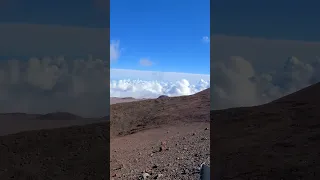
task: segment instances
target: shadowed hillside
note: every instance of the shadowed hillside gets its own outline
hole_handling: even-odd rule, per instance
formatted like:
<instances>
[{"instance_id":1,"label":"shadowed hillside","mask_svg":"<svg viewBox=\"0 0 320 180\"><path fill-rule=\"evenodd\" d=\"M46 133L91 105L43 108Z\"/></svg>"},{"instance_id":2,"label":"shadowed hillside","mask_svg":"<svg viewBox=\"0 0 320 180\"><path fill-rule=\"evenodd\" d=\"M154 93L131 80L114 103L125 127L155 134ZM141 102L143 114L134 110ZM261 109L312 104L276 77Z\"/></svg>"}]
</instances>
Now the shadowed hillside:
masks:
<instances>
[{"instance_id":1,"label":"shadowed hillside","mask_svg":"<svg viewBox=\"0 0 320 180\"><path fill-rule=\"evenodd\" d=\"M106 169L108 169L109 163L109 122L98 123L81 126L76 126L46 130L37 130L8 135L0 137L0 179L5 179L24 180L28 179L37 180L68 180L91 179L98 179L105 180L109 179Z\"/></svg>"},{"instance_id":2,"label":"shadowed hillside","mask_svg":"<svg viewBox=\"0 0 320 180\"><path fill-rule=\"evenodd\" d=\"M267 104L255 107L235 108L215 111L211 111L211 119L212 143L211 147L213 155L213 171L221 179L320 179L320 173L316 174L320 168L320 105L320 98L319 94L320 90L320 83L318 83L294 93L286 96Z\"/></svg>"}]
</instances>

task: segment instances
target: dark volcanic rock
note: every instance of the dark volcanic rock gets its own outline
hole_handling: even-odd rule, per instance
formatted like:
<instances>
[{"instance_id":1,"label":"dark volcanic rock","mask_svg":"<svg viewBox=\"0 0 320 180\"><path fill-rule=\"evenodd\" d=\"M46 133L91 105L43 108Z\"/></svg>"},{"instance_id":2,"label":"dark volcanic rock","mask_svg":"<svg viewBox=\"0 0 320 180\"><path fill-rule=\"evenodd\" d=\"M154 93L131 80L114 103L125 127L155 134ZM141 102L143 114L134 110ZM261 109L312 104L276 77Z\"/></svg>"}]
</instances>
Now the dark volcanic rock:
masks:
<instances>
[{"instance_id":1,"label":"dark volcanic rock","mask_svg":"<svg viewBox=\"0 0 320 180\"><path fill-rule=\"evenodd\" d=\"M54 113L50 113L43 115L38 116L36 119L51 120L73 120L82 119L82 117L66 112L58 112Z\"/></svg>"},{"instance_id":2,"label":"dark volcanic rock","mask_svg":"<svg viewBox=\"0 0 320 180\"><path fill-rule=\"evenodd\" d=\"M160 95L157 99L169 98L169 96L165 95Z\"/></svg>"}]
</instances>

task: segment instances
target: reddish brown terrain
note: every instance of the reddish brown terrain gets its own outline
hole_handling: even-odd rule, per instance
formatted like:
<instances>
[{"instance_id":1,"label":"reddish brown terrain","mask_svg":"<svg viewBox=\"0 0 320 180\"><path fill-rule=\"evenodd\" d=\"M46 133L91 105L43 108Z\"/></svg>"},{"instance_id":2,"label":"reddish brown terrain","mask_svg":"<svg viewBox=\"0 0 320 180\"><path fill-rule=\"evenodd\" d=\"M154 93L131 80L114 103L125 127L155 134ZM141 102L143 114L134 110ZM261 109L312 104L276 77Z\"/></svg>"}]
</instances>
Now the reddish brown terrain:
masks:
<instances>
[{"instance_id":1,"label":"reddish brown terrain","mask_svg":"<svg viewBox=\"0 0 320 180\"><path fill-rule=\"evenodd\" d=\"M145 175L150 175L148 179L178 179L193 180L199 178L199 168L202 163L210 164L210 132L209 128L210 124L209 120L210 102L210 90L208 89L194 95L188 96L166 98L162 98L125 103L111 105L111 120L110 124L111 132L110 166L111 170L111 179L138 179Z\"/></svg>"},{"instance_id":2,"label":"reddish brown terrain","mask_svg":"<svg viewBox=\"0 0 320 180\"><path fill-rule=\"evenodd\" d=\"M221 179L307 179L320 179L320 101L320 84L318 83L272 102L261 106L242 108L237 108L215 111L211 111L211 120L212 142L211 146L213 159L212 160L212 170L216 178Z\"/></svg>"}]
</instances>

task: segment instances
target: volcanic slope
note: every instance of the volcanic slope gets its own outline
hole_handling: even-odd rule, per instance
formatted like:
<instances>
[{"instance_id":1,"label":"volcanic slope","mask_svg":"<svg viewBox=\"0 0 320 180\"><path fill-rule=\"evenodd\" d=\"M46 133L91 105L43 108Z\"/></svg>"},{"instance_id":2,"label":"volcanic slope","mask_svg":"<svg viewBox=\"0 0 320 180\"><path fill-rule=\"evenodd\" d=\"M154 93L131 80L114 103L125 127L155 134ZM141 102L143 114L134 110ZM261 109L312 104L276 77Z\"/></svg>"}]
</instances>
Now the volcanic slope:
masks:
<instances>
[{"instance_id":1,"label":"volcanic slope","mask_svg":"<svg viewBox=\"0 0 320 180\"><path fill-rule=\"evenodd\" d=\"M211 152L213 157L212 162L212 170L216 177L220 179L320 179L320 106L320 83L318 83L264 105L252 107L235 108L215 111L211 111L211 125L212 137Z\"/></svg>"},{"instance_id":2,"label":"volcanic slope","mask_svg":"<svg viewBox=\"0 0 320 180\"><path fill-rule=\"evenodd\" d=\"M78 126L73 121L73 126L61 128L35 130L17 133L4 136L0 136L0 179L7 180L11 179L16 180L66 180L97 179L106 180L110 178L106 170L109 166L109 121L104 122L89 124ZM61 119L58 123L50 122L53 126L46 125L45 128L49 128L58 127L59 123L64 126L68 126ZM101 121L99 120L93 122Z\"/></svg>"},{"instance_id":3,"label":"volcanic slope","mask_svg":"<svg viewBox=\"0 0 320 180\"><path fill-rule=\"evenodd\" d=\"M150 179L157 178L170 180L175 179L193 180L199 178L199 166L203 163L210 164L210 129L210 90L208 89L193 95L153 99L111 105L110 120L111 133L110 146L110 155L111 179L138 179L144 174L149 173Z\"/></svg>"}]
</instances>

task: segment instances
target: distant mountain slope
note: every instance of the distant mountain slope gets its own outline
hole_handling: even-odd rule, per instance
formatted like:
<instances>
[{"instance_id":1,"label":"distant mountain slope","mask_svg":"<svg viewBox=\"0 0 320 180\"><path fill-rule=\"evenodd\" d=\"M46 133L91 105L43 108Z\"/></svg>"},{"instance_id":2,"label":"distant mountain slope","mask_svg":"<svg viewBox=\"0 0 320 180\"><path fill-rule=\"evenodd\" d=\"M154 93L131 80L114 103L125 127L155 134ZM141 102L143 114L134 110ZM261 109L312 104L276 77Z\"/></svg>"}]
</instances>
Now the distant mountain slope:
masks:
<instances>
[{"instance_id":1,"label":"distant mountain slope","mask_svg":"<svg viewBox=\"0 0 320 180\"><path fill-rule=\"evenodd\" d=\"M82 119L82 117L78 116L77 115L66 112L56 112L54 113L50 113L43 115L38 115L40 116L36 117L36 119L53 120L73 120Z\"/></svg>"}]
</instances>

